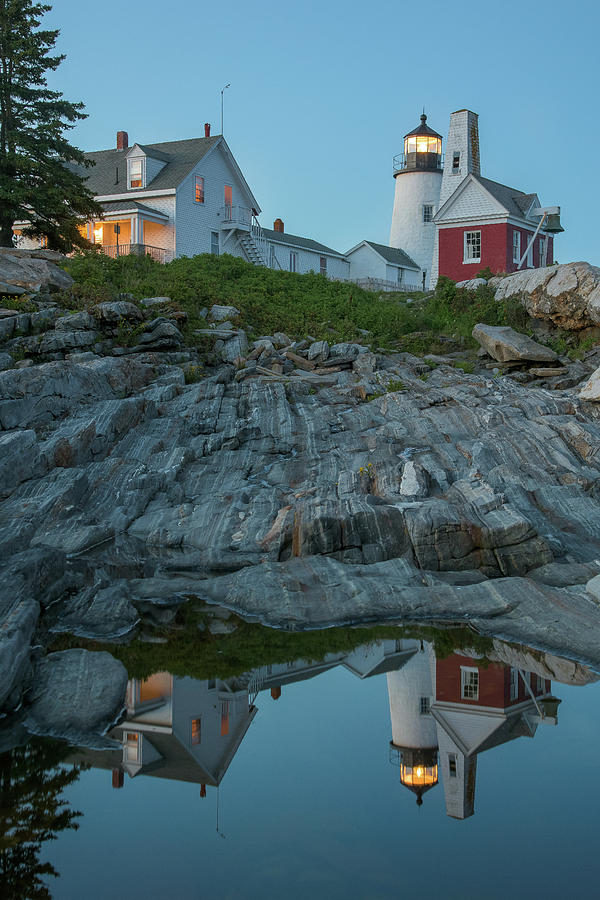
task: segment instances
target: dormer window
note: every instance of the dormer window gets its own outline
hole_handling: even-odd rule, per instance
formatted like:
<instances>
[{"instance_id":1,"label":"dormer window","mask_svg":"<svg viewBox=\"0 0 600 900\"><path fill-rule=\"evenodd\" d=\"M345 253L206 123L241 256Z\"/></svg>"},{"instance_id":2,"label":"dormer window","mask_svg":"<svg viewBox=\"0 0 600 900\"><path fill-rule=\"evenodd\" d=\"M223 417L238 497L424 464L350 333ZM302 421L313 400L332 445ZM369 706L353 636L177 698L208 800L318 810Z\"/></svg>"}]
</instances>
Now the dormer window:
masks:
<instances>
[{"instance_id":1,"label":"dormer window","mask_svg":"<svg viewBox=\"0 0 600 900\"><path fill-rule=\"evenodd\" d=\"M136 158L128 160L128 188L139 188L143 187L144 171L144 162L143 158Z\"/></svg>"}]
</instances>

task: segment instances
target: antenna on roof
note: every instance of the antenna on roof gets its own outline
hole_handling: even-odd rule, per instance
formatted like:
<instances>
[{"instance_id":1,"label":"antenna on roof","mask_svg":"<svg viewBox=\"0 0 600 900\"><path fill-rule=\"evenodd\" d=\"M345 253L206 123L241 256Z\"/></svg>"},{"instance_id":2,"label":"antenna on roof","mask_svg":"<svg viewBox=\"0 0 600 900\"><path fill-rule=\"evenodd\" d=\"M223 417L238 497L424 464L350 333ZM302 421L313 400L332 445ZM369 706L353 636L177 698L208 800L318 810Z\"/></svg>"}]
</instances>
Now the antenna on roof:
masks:
<instances>
[{"instance_id":1,"label":"antenna on roof","mask_svg":"<svg viewBox=\"0 0 600 900\"><path fill-rule=\"evenodd\" d=\"M221 90L221 135L223 136L224 132L223 130L224 126L223 121L224 123L224 91L231 86L229 82Z\"/></svg>"}]
</instances>

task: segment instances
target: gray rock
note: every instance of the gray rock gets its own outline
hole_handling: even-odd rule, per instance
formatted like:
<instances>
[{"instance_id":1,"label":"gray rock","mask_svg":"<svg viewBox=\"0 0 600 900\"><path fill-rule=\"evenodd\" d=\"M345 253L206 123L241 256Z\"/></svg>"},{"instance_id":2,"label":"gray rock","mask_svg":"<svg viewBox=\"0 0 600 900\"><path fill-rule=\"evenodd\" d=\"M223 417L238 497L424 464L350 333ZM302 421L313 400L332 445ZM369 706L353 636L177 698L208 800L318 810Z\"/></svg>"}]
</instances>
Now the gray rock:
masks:
<instances>
[{"instance_id":1,"label":"gray rock","mask_svg":"<svg viewBox=\"0 0 600 900\"><path fill-rule=\"evenodd\" d=\"M487 280L484 278L473 278L457 282L456 287L461 289L465 289L470 291L474 291L479 287L487 284Z\"/></svg>"},{"instance_id":2,"label":"gray rock","mask_svg":"<svg viewBox=\"0 0 600 900\"><path fill-rule=\"evenodd\" d=\"M240 315L240 311L234 306L220 305L215 304L209 309L208 318L213 321L218 321L218 322L230 319Z\"/></svg>"},{"instance_id":3,"label":"gray rock","mask_svg":"<svg viewBox=\"0 0 600 900\"><path fill-rule=\"evenodd\" d=\"M13 367L14 362L12 356L8 353L0 352L0 372Z\"/></svg>"},{"instance_id":4,"label":"gray rock","mask_svg":"<svg viewBox=\"0 0 600 900\"><path fill-rule=\"evenodd\" d=\"M73 649L49 655L38 662L35 668L33 688L24 724L34 734L61 738L72 744L98 749L119 747L118 742L105 736L124 707L127 684L127 674L123 665L107 653Z\"/></svg>"},{"instance_id":5,"label":"gray rock","mask_svg":"<svg viewBox=\"0 0 600 900\"><path fill-rule=\"evenodd\" d=\"M138 345L146 348L151 345L160 344L162 348L176 349L181 346L184 342L183 336L177 327L171 321L164 320L156 320L148 326L149 330L140 335Z\"/></svg>"},{"instance_id":6,"label":"gray rock","mask_svg":"<svg viewBox=\"0 0 600 900\"><path fill-rule=\"evenodd\" d=\"M508 327L492 326L477 323L472 332L473 336L492 358L500 362L519 360L537 362L554 362L558 357L554 351L537 343L527 336L519 333Z\"/></svg>"},{"instance_id":7,"label":"gray rock","mask_svg":"<svg viewBox=\"0 0 600 900\"><path fill-rule=\"evenodd\" d=\"M324 360L328 358L330 351L328 341L318 341L311 344L308 349L308 360Z\"/></svg>"},{"instance_id":8,"label":"gray rock","mask_svg":"<svg viewBox=\"0 0 600 900\"><path fill-rule=\"evenodd\" d=\"M83 311L69 315L60 317L56 320L54 328L58 331L62 331L71 332L80 330L85 331L95 331L97 326L96 321L89 313Z\"/></svg>"},{"instance_id":9,"label":"gray rock","mask_svg":"<svg viewBox=\"0 0 600 900\"><path fill-rule=\"evenodd\" d=\"M123 320L133 323L138 323L143 321L143 315L140 309L132 303L128 301L115 301L113 302L105 302L98 304L91 309L91 315L102 325L114 326Z\"/></svg>"},{"instance_id":10,"label":"gray rock","mask_svg":"<svg viewBox=\"0 0 600 900\"><path fill-rule=\"evenodd\" d=\"M51 256L41 256L42 251L29 251L6 248L0 248L0 283L7 286L9 290L3 290L0 286L0 293L9 293L10 287L23 289L28 292L67 290L73 283L73 278L55 264L65 258L58 254ZM16 293L13 289L10 293Z\"/></svg>"},{"instance_id":11,"label":"gray rock","mask_svg":"<svg viewBox=\"0 0 600 900\"><path fill-rule=\"evenodd\" d=\"M330 351L330 357L343 358L353 360L359 356L361 349L359 345L347 342L343 342L331 346Z\"/></svg>"},{"instance_id":12,"label":"gray rock","mask_svg":"<svg viewBox=\"0 0 600 900\"><path fill-rule=\"evenodd\" d=\"M127 583L123 581L110 584L103 578L65 601L58 612L59 619L50 630L55 633L68 632L78 637L101 641L109 641L121 639L131 634L139 621L139 615L129 599L129 589Z\"/></svg>"},{"instance_id":13,"label":"gray rock","mask_svg":"<svg viewBox=\"0 0 600 900\"><path fill-rule=\"evenodd\" d=\"M285 333L279 332L275 332L273 336L275 347L279 349L289 347L292 342Z\"/></svg>"},{"instance_id":14,"label":"gray rock","mask_svg":"<svg viewBox=\"0 0 600 900\"><path fill-rule=\"evenodd\" d=\"M145 298L140 301L142 305L148 307L161 306L166 305L172 303L171 298L167 297L154 297L150 298Z\"/></svg>"},{"instance_id":15,"label":"gray rock","mask_svg":"<svg viewBox=\"0 0 600 900\"><path fill-rule=\"evenodd\" d=\"M92 346L97 341L98 335L95 331L61 331L47 332L37 346L37 352L44 354L59 352L63 352L79 348Z\"/></svg>"}]
</instances>

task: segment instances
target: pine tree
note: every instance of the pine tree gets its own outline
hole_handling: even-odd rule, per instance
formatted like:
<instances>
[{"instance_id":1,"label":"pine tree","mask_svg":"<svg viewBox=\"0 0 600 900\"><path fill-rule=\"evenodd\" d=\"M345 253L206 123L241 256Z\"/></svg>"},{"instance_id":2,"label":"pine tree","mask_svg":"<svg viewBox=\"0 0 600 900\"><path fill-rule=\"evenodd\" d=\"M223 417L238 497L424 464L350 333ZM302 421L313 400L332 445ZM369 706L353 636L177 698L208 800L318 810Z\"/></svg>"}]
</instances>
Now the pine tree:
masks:
<instances>
[{"instance_id":1,"label":"pine tree","mask_svg":"<svg viewBox=\"0 0 600 900\"><path fill-rule=\"evenodd\" d=\"M13 225L16 220L30 223L23 231L24 235L46 236L48 247L68 252L75 246L85 247L88 243L77 228L82 221L102 213L74 167L87 165L83 153L68 142L63 134L85 116L82 103L72 103L64 99L61 93L50 89L47 84L47 73L55 71L65 57L61 55L51 55L60 31L40 29L42 15L51 9L51 5L28 0L0 0L0 246L13 246Z\"/></svg>"}]
</instances>

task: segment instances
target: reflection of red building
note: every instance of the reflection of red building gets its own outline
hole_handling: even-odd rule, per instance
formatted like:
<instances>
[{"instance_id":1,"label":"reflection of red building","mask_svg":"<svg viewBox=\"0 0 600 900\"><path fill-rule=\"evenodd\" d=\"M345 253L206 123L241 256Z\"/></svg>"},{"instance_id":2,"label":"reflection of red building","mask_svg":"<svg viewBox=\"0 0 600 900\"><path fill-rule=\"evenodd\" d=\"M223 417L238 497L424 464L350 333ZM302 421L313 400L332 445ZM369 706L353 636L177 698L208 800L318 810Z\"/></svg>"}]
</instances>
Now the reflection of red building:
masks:
<instances>
[{"instance_id":1,"label":"reflection of red building","mask_svg":"<svg viewBox=\"0 0 600 900\"><path fill-rule=\"evenodd\" d=\"M556 725L556 702L550 695L551 682L545 678L516 668L493 664L484 667L479 660L456 655L436 661L435 701L430 710L438 726L439 763L444 786L448 816L463 819L474 814L474 804L477 754L521 736L533 737L541 720Z\"/></svg>"}]
</instances>

